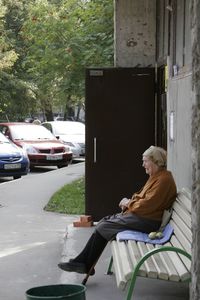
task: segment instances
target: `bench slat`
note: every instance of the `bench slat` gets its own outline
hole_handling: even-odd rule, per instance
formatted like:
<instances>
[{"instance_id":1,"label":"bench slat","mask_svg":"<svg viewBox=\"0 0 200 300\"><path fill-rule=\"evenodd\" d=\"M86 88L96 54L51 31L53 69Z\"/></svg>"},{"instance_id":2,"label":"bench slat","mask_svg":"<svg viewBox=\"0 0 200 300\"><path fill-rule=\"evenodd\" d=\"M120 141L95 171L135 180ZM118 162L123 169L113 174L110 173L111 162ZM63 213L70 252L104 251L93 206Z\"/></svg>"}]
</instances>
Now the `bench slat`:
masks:
<instances>
[{"instance_id":1,"label":"bench slat","mask_svg":"<svg viewBox=\"0 0 200 300\"><path fill-rule=\"evenodd\" d=\"M147 276L151 278L156 278L158 277L157 270L152 259L153 258L150 258L144 262L147 272ZM137 243L138 247L138 248L142 256L144 256L148 251L148 249L145 243L143 242L139 242Z\"/></svg>"},{"instance_id":2,"label":"bench slat","mask_svg":"<svg viewBox=\"0 0 200 300\"><path fill-rule=\"evenodd\" d=\"M181 247L182 248L186 251L191 254L191 244L180 229L172 219L170 222L170 223L174 229L174 232L177 239L178 240L180 241Z\"/></svg>"},{"instance_id":3,"label":"bench slat","mask_svg":"<svg viewBox=\"0 0 200 300\"><path fill-rule=\"evenodd\" d=\"M168 255L174 266L177 271L178 275L179 274L181 281L187 280L188 278L188 271L187 269L181 260L178 254L174 252L168 252ZM166 246L174 246L170 243L167 243Z\"/></svg>"},{"instance_id":4,"label":"bench slat","mask_svg":"<svg viewBox=\"0 0 200 300\"><path fill-rule=\"evenodd\" d=\"M172 217L171 223L176 224L176 225L179 229L179 231L181 231L185 237L189 242L190 245L192 241L192 234L191 229L187 226L186 222L185 224L176 213L175 211Z\"/></svg>"},{"instance_id":5,"label":"bench slat","mask_svg":"<svg viewBox=\"0 0 200 300\"><path fill-rule=\"evenodd\" d=\"M167 279L169 278L167 270L160 257L159 254L155 254L152 256L151 257L157 270L158 276L158 278L165 280L169 280ZM149 251L155 248L155 246L151 244L146 244L147 247Z\"/></svg>"},{"instance_id":6,"label":"bench slat","mask_svg":"<svg viewBox=\"0 0 200 300\"><path fill-rule=\"evenodd\" d=\"M191 190L187 189L189 188L184 187L181 189L181 193L185 195L189 201L191 200L192 196ZM191 205L190 207L190 212L191 210Z\"/></svg>"},{"instance_id":7,"label":"bench slat","mask_svg":"<svg viewBox=\"0 0 200 300\"><path fill-rule=\"evenodd\" d=\"M126 285L126 281L122 273L121 262L119 259L119 255L117 243L116 241L112 241L111 243L111 247L113 258L113 265L114 267L116 280L118 288L124 289Z\"/></svg>"},{"instance_id":8,"label":"bench slat","mask_svg":"<svg viewBox=\"0 0 200 300\"><path fill-rule=\"evenodd\" d=\"M127 281L131 278L132 272L132 266L130 261L130 257L128 253L127 242L120 242L117 244L118 246L119 255L121 263L122 273L125 278L126 282Z\"/></svg>"},{"instance_id":9,"label":"bench slat","mask_svg":"<svg viewBox=\"0 0 200 300\"><path fill-rule=\"evenodd\" d=\"M141 256L141 255L138 248L137 243L133 240L129 240L127 244L128 246L130 256L133 267L134 269ZM147 275L147 271L144 264L143 264L140 269L138 273L139 276L146 277Z\"/></svg>"},{"instance_id":10,"label":"bench slat","mask_svg":"<svg viewBox=\"0 0 200 300\"><path fill-rule=\"evenodd\" d=\"M191 193L186 189L184 188L178 193L177 198L179 202L180 200L181 205L186 208L190 213L191 211Z\"/></svg>"},{"instance_id":11,"label":"bench slat","mask_svg":"<svg viewBox=\"0 0 200 300\"><path fill-rule=\"evenodd\" d=\"M176 201L173 206L173 212L171 217L173 218L177 218L174 216L178 216L183 223L187 226L190 231L191 229L191 214L180 206L180 205L181 204Z\"/></svg>"},{"instance_id":12,"label":"bench slat","mask_svg":"<svg viewBox=\"0 0 200 300\"><path fill-rule=\"evenodd\" d=\"M168 252L160 252L159 255L161 259L167 270L169 278L167 278L171 281L175 281L176 282L180 281L180 278L168 254ZM157 248L163 247L160 245L156 245Z\"/></svg>"},{"instance_id":13,"label":"bench slat","mask_svg":"<svg viewBox=\"0 0 200 300\"><path fill-rule=\"evenodd\" d=\"M182 260L188 271L189 273L190 271L191 265L191 261L186 257L182 255L178 254L181 260ZM182 248L182 246L178 240L177 240L175 236L174 235L171 239L171 244L175 247ZM191 250L190 252L187 252L191 254Z\"/></svg>"}]
</instances>

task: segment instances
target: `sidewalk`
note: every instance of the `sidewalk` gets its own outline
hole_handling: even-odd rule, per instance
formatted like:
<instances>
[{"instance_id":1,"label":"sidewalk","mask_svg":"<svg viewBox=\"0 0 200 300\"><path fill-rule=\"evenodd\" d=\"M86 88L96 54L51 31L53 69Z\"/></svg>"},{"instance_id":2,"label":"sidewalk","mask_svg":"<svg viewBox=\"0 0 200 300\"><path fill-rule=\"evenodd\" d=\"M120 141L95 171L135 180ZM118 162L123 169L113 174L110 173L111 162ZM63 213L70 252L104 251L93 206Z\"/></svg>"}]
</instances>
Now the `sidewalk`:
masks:
<instances>
[{"instance_id":1,"label":"sidewalk","mask_svg":"<svg viewBox=\"0 0 200 300\"><path fill-rule=\"evenodd\" d=\"M0 201L0 233L1 237L0 242L0 300L25 300L25 291L32 287L56 284L59 284L61 279L61 272L57 265L60 259L63 248L63 237L66 231L66 227L74 221L77 216L44 211L44 208L53 194L65 185L83 176L85 172L85 163L71 164L67 167L53 170L48 172L32 173L17 180L10 180L0 184L0 192L1 196Z\"/></svg>"},{"instance_id":2,"label":"sidewalk","mask_svg":"<svg viewBox=\"0 0 200 300\"><path fill-rule=\"evenodd\" d=\"M126 291L119 290L117 287L114 275L105 275L108 265L110 257L110 249L108 244L103 254L95 268L96 272L94 276L89 277L86 286L86 300L119 300L126 299ZM133 299L142 300L189 300L189 292L188 285L184 283L173 283L159 280L149 279L138 277L133 294ZM77 255L85 244L94 228L80 228L74 227L71 223L68 227L64 241L64 246L61 261L67 261ZM80 284L85 275L62 271L61 282L64 284L74 283Z\"/></svg>"}]
</instances>

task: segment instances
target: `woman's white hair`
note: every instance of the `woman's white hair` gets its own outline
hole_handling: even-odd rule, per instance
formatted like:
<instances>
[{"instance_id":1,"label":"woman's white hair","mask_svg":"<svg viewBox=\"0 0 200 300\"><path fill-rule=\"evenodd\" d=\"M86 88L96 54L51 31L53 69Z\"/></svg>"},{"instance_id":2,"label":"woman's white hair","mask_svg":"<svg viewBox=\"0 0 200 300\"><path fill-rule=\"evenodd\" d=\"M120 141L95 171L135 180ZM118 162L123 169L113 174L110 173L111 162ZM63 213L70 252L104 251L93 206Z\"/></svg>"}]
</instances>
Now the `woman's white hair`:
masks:
<instances>
[{"instance_id":1,"label":"woman's white hair","mask_svg":"<svg viewBox=\"0 0 200 300\"><path fill-rule=\"evenodd\" d=\"M150 146L143 154L143 156L147 156L150 160L160 167L165 167L166 169L167 163L167 153L163 148L154 146Z\"/></svg>"}]
</instances>

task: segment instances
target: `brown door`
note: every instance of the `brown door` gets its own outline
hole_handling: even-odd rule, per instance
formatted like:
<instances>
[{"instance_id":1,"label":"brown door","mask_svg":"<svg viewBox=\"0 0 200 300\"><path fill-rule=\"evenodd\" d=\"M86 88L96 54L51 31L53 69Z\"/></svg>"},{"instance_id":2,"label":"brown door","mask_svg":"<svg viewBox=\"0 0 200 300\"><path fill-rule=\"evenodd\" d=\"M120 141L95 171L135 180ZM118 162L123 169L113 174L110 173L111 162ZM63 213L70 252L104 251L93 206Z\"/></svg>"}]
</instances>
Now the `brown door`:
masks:
<instances>
[{"instance_id":1,"label":"brown door","mask_svg":"<svg viewBox=\"0 0 200 300\"><path fill-rule=\"evenodd\" d=\"M92 215L94 220L98 220L104 216L115 213L119 211L118 202L124 197L128 198L143 185L147 178L144 170L142 167L142 154L149 146L154 144L155 138L154 139L155 132L154 128L155 122L155 73L153 68L109 68L107 69L87 69L86 72L86 214Z\"/></svg>"}]
</instances>

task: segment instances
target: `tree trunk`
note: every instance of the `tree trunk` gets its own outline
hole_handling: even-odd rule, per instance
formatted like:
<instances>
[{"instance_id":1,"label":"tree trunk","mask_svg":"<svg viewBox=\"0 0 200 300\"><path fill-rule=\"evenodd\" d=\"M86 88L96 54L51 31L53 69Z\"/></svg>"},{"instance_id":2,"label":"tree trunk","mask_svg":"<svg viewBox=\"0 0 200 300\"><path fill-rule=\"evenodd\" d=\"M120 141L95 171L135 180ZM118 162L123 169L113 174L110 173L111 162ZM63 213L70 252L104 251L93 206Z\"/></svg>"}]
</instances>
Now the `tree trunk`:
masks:
<instances>
[{"instance_id":1,"label":"tree trunk","mask_svg":"<svg viewBox=\"0 0 200 300\"><path fill-rule=\"evenodd\" d=\"M191 12L192 46L192 87L194 94L194 101L192 115L192 143L193 155L192 162L193 170L192 179L193 183L192 192L192 231L193 235L192 254L192 279L190 297L191 300L200 300L200 14L200 0L191 0Z\"/></svg>"},{"instance_id":2,"label":"tree trunk","mask_svg":"<svg viewBox=\"0 0 200 300\"><path fill-rule=\"evenodd\" d=\"M53 111L52 106L50 102L48 103L45 101L43 101L43 111L45 115L45 119L48 121L53 121L54 119Z\"/></svg>"},{"instance_id":3,"label":"tree trunk","mask_svg":"<svg viewBox=\"0 0 200 300\"><path fill-rule=\"evenodd\" d=\"M80 113L81 109L81 105L78 105L77 110L77 112L75 118L76 121L79 121Z\"/></svg>"},{"instance_id":4,"label":"tree trunk","mask_svg":"<svg viewBox=\"0 0 200 300\"><path fill-rule=\"evenodd\" d=\"M45 114L47 122L48 121L53 121L54 119L53 113L52 110L45 110Z\"/></svg>"},{"instance_id":5,"label":"tree trunk","mask_svg":"<svg viewBox=\"0 0 200 300\"><path fill-rule=\"evenodd\" d=\"M64 120L70 119L73 120L74 118L74 110L71 105L70 102L71 104L71 97L69 94L66 100L65 110L64 115Z\"/></svg>"}]
</instances>

